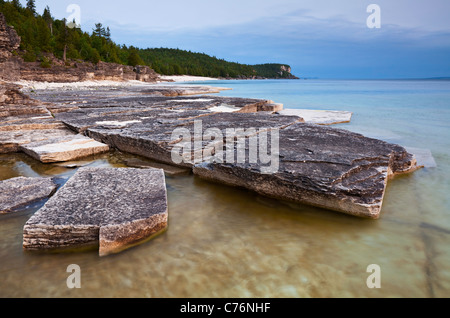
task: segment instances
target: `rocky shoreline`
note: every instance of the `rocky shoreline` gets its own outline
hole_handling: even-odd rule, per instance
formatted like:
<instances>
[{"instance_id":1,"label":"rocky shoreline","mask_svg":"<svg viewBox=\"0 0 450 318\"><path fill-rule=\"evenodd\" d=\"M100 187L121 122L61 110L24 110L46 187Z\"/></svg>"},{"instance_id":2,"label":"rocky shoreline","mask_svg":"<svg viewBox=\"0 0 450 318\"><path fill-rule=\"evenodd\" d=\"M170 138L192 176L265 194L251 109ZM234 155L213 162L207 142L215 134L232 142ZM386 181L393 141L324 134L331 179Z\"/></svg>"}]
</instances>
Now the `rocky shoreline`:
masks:
<instances>
[{"instance_id":1,"label":"rocky shoreline","mask_svg":"<svg viewBox=\"0 0 450 318\"><path fill-rule=\"evenodd\" d=\"M140 171L160 171L160 176L164 176L162 168L171 166L189 170L201 178L250 190L265 196L316 206L355 216L374 219L379 218L388 180L396 174L411 172L419 168L415 158L402 147L339 129L323 126L342 120L342 112L331 112L326 115L301 117L301 112L283 111L283 105L267 100L222 97L210 94L221 90L209 87L144 85L87 88L76 90L35 90L31 99L14 85L3 84L0 111L0 152L8 153L21 151L42 162L64 162L114 149L148 158L161 163L160 169L142 166L129 172L135 173L133 179L110 192L103 184L93 183L87 187L93 196L84 195L81 184L90 184L90 177L80 177L76 187L66 186L58 191L24 229L24 249L48 249L103 244L97 236L108 223L85 221L71 218L74 206L61 203L68 197L82 207L89 218L89 207L127 194L130 183L148 190L149 181L139 184ZM103 255L120 251L157 233L167 227L167 222L144 221L138 232L133 233L130 219L124 223L112 216L124 214L107 203L101 212L111 216L110 224L123 224L112 227L107 237L118 235L119 239L111 239L99 253ZM266 141L271 162L263 161L261 156L254 162L249 157L252 140ZM239 159L240 143L246 152L244 162L216 160L221 149ZM122 172L113 170L104 172L96 171L99 175L106 172L109 178L127 179ZM181 155L181 161L174 160L174 149L187 147L192 151ZM89 228L86 241L75 238L73 233L81 233L79 228ZM130 218L138 209L124 197ZM174 132L181 128L190 139L174 138ZM44 211L59 211L58 224ZM245 133L226 137L229 128ZM278 145L269 135L276 132L279 138ZM220 138L205 138L211 130ZM267 172L266 167L276 162L275 170ZM162 189L164 177L155 183ZM155 196L148 201L160 200Z\"/></svg>"},{"instance_id":2,"label":"rocky shoreline","mask_svg":"<svg viewBox=\"0 0 450 318\"><path fill-rule=\"evenodd\" d=\"M166 229L168 224L167 197L164 172L175 175L191 172L204 179L250 190L265 196L319 207L355 216L373 219L379 218L388 180L398 174L411 172L419 168L415 157L402 147L346 131L325 126L351 121L352 113L346 112L284 109L283 105L270 100L214 96L225 88L204 86L170 85L148 85L160 80L159 75L147 67L129 67L104 63L96 65L74 62L46 69L32 63L26 63L13 54L21 42L14 30L6 25L0 14L0 77L9 81L29 80L41 82L75 83L67 88L33 85L25 89L15 84L0 81L0 153L22 152L43 163L68 162L115 149L159 162L157 168L133 161L130 169L100 169L82 168L55 194L56 186L51 179L26 180L19 178L0 182L0 213L11 213L18 208L41 199L52 197L24 226L24 250L35 250L100 245L100 256L116 253L145 240ZM119 84L90 86L92 82L78 83L87 80L109 80Z\"/></svg>"}]
</instances>

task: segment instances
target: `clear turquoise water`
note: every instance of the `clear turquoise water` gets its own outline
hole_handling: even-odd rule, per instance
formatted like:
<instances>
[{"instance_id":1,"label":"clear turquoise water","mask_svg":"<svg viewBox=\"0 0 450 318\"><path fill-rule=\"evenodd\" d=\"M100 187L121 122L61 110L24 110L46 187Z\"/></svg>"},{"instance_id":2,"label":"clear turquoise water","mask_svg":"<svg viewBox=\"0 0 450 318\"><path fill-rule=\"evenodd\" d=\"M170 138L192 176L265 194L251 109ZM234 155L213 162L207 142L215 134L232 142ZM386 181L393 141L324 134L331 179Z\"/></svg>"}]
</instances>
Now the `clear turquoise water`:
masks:
<instances>
[{"instance_id":1,"label":"clear turquoise water","mask_svg":"<svg viewBox=\"0 0 450 318\"><path fill-rule=\"evenodd\" d=\"M292 205L262 197L246 191L204 181L192 176L167 178L169 206L169 230L152 241L110 257L99 258L96 251L71 254L45 254L25 253L22 249L22 227L35 210L31 208L12 215L0 216L0 297L450 297L450 291L450 118L450 81L360 81L328 80L269 81L233 81L207 82L208 85L230 87L233 91L223 91L221 95L271 99L284 104L286 108L345 110L354 112L352 123L335 126L411 147L431 149L438 167L425 169L390 180L380 220L364 220L308 206ZM20 175L70 177L75 171L52 165L43 165L23 155L0 155L0 180ZM66 267L77 263L81 268L82 289L71 290L66 287ZM381 289L369 289L365 283L369 275L366 270L371 263L381 267ZM124 166L123 155L112 153L91 160L97 166Z\"/></svg>"}]
</instances>

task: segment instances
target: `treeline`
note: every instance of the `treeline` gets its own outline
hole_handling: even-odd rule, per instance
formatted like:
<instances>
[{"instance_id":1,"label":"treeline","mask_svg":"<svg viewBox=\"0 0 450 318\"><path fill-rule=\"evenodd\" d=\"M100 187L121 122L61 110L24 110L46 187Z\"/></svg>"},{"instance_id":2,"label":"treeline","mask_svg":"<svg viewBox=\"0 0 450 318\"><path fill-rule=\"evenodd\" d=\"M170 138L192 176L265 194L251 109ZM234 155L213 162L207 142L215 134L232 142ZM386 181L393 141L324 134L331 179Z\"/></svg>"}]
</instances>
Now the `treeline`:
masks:
<instances>
[{"instance_id":1,"label":"treeline","mask_svg":"<svg viewBox=\"0 0 450 318\"><path fill-rule=\"evenodd\" d=\"M196 53L179 49L157 48L140 50L139 54L146 63L158 73L170 75L188 75L214 77L228 77L235 78L239 76L245 76L247 77L257 75L252 66L230 62L207 55L203 53Z\"/></svg>"},{"instance_id":2,"label":"treeline","mask_svg":"<svg viewBox=\"0 0 450 318\"><path fill-rule=\"evenodd\" d=\"M141 49L132 46L118 45L111 40L111 30L98 22L91 33L85 32L72 21L61 20L53 17L48 5L42 14L36 12L35 0L28 0L26 6L22 6L19 0L4 1L0 0L0 10L4 15L8 24L13 26L22 40L19 53L26 62L40 61L43 67L50 67L47 57L50 53L63 61L72 60L88 61L96 64L100 61L134 66L139 65L146 65L152 68L158 73L165 75L187 75L230 78L249 78L253 77L278 78L293 78L289 72L281 72L282 64L267 64L254 66L230 62L202 53L196 53L184 50L163 48Z\"/></svg>"},{"instance_id":3,"label":"treeline","mask_svg":"<svg viewBox=\"0 0 450 318\"><path fill-rule=\"evenodd\" d=\"M46 62L46 53L51 53L56 57L65 61L68 59L88 61L96 64L101 61L135 66L139 64L144 64L138 53L136 48L115 44L111 39L111 33L108 27L104 28L99 22L91 33L85 32L71 22L65 20L55 19L52 15L49 7L47 6L42 14L36 13L35 0L29 0L24 8L18 0L6 1L0 0L0 10L4 15L8 24L14 27L21 39L20 53L26 62L40 61Z\"/></svg>"}]
</instances>

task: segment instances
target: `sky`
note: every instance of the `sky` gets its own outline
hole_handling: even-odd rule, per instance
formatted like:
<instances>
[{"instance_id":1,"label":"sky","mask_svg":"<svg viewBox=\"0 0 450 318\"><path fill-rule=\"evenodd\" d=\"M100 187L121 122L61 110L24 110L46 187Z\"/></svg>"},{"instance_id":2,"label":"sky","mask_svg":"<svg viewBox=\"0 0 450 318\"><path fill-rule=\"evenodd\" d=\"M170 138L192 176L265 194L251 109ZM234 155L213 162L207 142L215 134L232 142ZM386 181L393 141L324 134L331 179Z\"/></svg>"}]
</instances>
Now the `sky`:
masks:
<instances>
[{"instance_id":1,"label":"sky","mask_svg":"<svg viewBox=\"0 0 450 318\"><path fill-rule=\"evenodd\" d=\"M80 19L82 30L91 32L96 21L110 27L113 39L116 43L136 46L141 48L154 47L169 47L201 52L230 61L248 64L273 63L290 64L294 74L301 77L336 78L413 78L450 77L450 0L221 0L129 0L125 1L103 0L36 0L37 12L42 13L46 5L50 7L53 16L60 19L72 15L66 10L71 3L80 7ZM373 20L373 11L366 10L371 3L379 6L379 20ZM379 28L369 28L367 20L379 22Z\"/></svg>"}]
</instances>

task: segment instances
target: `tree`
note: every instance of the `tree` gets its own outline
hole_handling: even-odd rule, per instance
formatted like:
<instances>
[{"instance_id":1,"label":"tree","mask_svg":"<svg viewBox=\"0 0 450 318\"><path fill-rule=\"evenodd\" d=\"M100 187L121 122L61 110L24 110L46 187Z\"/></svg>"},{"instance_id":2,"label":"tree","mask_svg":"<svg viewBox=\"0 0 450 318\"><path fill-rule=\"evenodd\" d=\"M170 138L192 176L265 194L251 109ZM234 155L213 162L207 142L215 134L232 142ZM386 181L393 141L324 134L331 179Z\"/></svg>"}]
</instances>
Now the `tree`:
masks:
<instances>
[{"instance_id":1,"label":"tree","mask_svg":"<svg viewBox=\"0 0 450 318\"><path fill-rule=\"evenodd\" d=\"M89 59L93 64L98 64L100 62L101 58L99 53L97 49L95 49L95 48L91 50L91 53Z\"/></svg>"},{"instance_id":2,"label":"tree","mask_svg":"<svg viewBox=\"0 0 450 318\"><path fill-rule=\"evenodd\" d=\"M19 11L21 11L22 7L23 8L19 0L12 0L12 2L11 2L15 8Z\"/></svg>"},{"instance_id":3,"label":"tree","mask_svg":"<svg viewBox=\"0 0 450 318\"><path fill-rule=\"evenodd\" d=\"M105 37L109 43L111 40L111 32L109 26L108 26L105 33Z\"/></svg>"},{"instance_id":4,"label":"tree","mask_svg":"<svg viewBox=\"0 0 450 318\"><path fill-rule=\"evenodd\" d=\"M106 32L105 28L103 27L102 23L97 23L96 22L95 27L93 30L93 35L100 37L101 37L105 36Z\"/></svg>"},{"instance_id":5,"label":"tree","mask_svg":"<svg viewBox=\"0 0 450 318\"><path fill-rule=\"evenodd\" d=\"M26 7L34 16L36 13L36 9L35 0L27 0L27 4Z\"/></svg>"},{"instance_id":6,"label":"tree","mask_svg":"<svg viewBox=\"0 0 450 318\"><path fill-rule=\"evenodd\" d=\"M51 35L53 36L53 19L51 15L49 6L46 6L46 8L44 10L42 17L47 24L50 30Z\"/></svg>"},{"instance_id":7,"label":"tree","mask_svg":"<svg viewBox=\"0 0 450 318\"><path fill-rule=\"evenodd\" d=\"M129 55L128 60L128 65L132 66L141 65L145 65L145 64L142 59L139 55L137 51L138 50L132 50Z\"/></svg>"}]
</instances>

